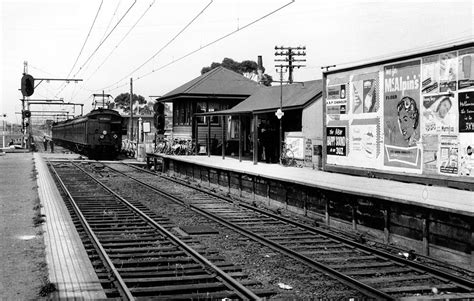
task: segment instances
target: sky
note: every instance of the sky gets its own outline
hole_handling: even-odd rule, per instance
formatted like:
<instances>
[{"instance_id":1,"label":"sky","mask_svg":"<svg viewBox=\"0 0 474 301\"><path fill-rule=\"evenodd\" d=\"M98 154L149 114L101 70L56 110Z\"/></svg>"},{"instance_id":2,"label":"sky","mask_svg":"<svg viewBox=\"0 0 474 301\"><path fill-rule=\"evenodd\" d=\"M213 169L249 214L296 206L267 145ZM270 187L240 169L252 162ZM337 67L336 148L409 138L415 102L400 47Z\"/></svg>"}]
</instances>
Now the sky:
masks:
<instances>
[{"instance_id":1,"label":"sky","mask_svg":"<svg viewBox=\"0 0 474 301\"><path fill-rule=\"evenodd\" d=\"M322 78L321 66L334 65L340 67L355 65L389 56L418 51L434 46L474 39L474 0L450 1L386 1L252 0L33 0L0 0L0 35L1 39L0 70L0 114L7 114L7 121L20 123L21 100L20 83L26 60L28 64L28 73L37 78L74 78L84 80L78 83L57 81L41 82L31 99L56 99L83 104L85 113L91 109L93 93L105 93L114 96L130 91L130 78L134 78L133 92L151 100L151 96L160 96L198 76L202 68L227 57L237 61L256 60L258 55L263 55L263 63L267 73L278 79L275 64L274 46L306 46L306 67L294 70L294 81L304 81ZM45 111L72 110L70 106L34 105L31 110Z\"/></svg>"}]
</instances>

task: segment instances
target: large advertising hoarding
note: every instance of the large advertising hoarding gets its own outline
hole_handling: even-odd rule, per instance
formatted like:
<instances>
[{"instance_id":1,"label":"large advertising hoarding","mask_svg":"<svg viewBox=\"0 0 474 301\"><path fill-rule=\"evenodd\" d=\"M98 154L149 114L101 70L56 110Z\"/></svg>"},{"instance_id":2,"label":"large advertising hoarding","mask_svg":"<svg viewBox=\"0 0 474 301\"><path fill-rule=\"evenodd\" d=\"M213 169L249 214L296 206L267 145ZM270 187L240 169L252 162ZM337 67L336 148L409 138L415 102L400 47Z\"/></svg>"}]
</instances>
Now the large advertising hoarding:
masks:
<instances>
[{"instance_id":1,"label":"large advertising hoarding","mask_svg":"<svg viewBox=\"0 0 474 301\"><path fill-rule=\"evenodd\" d=\"M429 176L466 177L474 177L474 47L470 46L453 51L441 51L400 61L394 60L383 64L326 73L325 101L326 129L326 166L353 167L400 173L420 174Z\"/></svg>"}]
</instances>

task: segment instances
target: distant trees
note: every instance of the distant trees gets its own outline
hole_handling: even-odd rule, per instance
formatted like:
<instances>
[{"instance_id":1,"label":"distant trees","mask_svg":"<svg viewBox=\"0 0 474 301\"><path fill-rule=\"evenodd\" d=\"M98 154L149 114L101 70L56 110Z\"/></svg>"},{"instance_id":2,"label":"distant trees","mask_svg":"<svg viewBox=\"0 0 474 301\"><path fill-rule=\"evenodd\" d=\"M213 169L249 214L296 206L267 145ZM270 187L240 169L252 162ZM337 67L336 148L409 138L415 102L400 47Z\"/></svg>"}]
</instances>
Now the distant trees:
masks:
<instances>
[{"instance_id":1,"label":"distant trees","mask_svg":"<svg viewBox=\"0 0 474 301\"><path fill-rule=\"evenodd\" d=\"M203 67L201 70L201 74L205 74L215 68L221 66L238 73L250 79L254 79L257 74L258 64L254 61L249 60L245 60L241 62L237 62L230 58L224 58L221 63L216 62L212 62L210 66ZM263 74L262 80L264 85L271 86L271 83L273 80L271 76L267 74ZM266 70L263 68L263 72Z\"/></svg>"},{"instance_id":2,"label":"distant trees","mask_svg":"<svg viewBox=\"0 0 474 301\"><path fill-rule=\"evenodd\" d=\"M144 115L153 114L153 106L154 102L147 102L145 98L141 95L133 94L133 100L135 105L134 108L134 113L137 114ZM126 93L122 93L115 98L113 103L111 103L111 109L121 109L125 113L130 113L130 93Z\"/></svg>"}]
</instances>

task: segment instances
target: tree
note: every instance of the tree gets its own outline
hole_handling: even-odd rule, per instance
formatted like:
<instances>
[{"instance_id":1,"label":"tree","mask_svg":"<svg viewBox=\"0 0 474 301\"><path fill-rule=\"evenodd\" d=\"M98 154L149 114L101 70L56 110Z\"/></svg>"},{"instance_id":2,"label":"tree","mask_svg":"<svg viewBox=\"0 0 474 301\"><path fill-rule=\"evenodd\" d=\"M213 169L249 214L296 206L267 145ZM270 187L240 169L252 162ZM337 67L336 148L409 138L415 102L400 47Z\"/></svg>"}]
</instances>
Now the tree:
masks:
<instances>
[{"instance_id":1,"label":"tree","mask_svg":"<svg viewBox=\"0 0 474 301\"><path fill-rule=\"evenodd\" d=\"M128 93L122 93L115 98L114 100L114 104L113 106L118 109L122 109L124 113L129 113L130 111L130 93L126 92ZM147 103L147 102L143 96L139 95L133 94L133 100L134 104L136 107L134 108L134 112L138 110L138 107L136 106L137 102L139 106Z\"/></svg>"},{"instance_id":2,"label":"tree","mask_svg":"<svg viewBox=\"0 0 474 301\"><path fill-rule=\"evenodd\" d=\"M249 60L245 60L241 62L237 62L230 58L224 58L221 63L214 62L209 66L203 67L201 70L201 74L204 74L220 66L238 73L250 79L254 79L257 74L258 64L254 61ZM272 81L272 77L267 74L263 74L262 83L266 86L271 86ZM262 72L266 71L264 67Z\"/></svg>"}]
</instances>

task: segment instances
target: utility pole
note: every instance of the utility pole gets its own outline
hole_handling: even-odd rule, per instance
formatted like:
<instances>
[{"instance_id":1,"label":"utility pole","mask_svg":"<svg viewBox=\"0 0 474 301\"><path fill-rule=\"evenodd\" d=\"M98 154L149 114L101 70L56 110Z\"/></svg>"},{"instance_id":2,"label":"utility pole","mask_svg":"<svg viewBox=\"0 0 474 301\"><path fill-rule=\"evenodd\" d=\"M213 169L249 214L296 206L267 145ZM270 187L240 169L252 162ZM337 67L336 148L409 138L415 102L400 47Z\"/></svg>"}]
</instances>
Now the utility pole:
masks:
<instances>
[{"instance_id":1,"label":"utility pole","mask_svg":"<svg viewBox=\"0 0 474 301\"><path fill-rule=\"evenodd\" d=\"M281 50L275 52L275 56L284 56L284 59L275 59L276 62L286 62L286 64L275 65L277 67L284 68L282 67L288 68L288 81L290 84L293 83L293 69L296 68L304 67L307 65L293 64L296 62L306 62L306 59L299 59L294 57L305 56L306 54L306 47L304 46L293 47L275 46L275 50Z\"/></svg>"},{"instance_id":2,"label":"utility pole","mask_svg":"<svg viewBox=\"0 0 474 301\"><path fill-rule=\"evenodd\" d=\"M133 139L133 78L130 78L130 113L129 130L130 128L129 140L132 141Z\"/></svg>"},{"instance_id":3,"label":"utility pole","mask_svg":"<svg viewBox=\"0 0 474 301\"><path fill-rule=\"evenodd\" d=\"M305 67L305 65L295 64L293 63L298 62L305 62L307 59L300 59L294 58L300 56L305 56L306 47L304 46L293 47L275 46L275 56L285 56L285 59L275 59L275 62L286 62L274 66L280 69L276 71L280 73L280 106L275 114L279 120L279 151L280 165L281 163L283 147L283 134L282 119L285 113L282 111L283 93L283 74L287 69L289 74L287 83L292 84L293 82L293 69L296 68Z\"/></svg>"}]
</instances>

